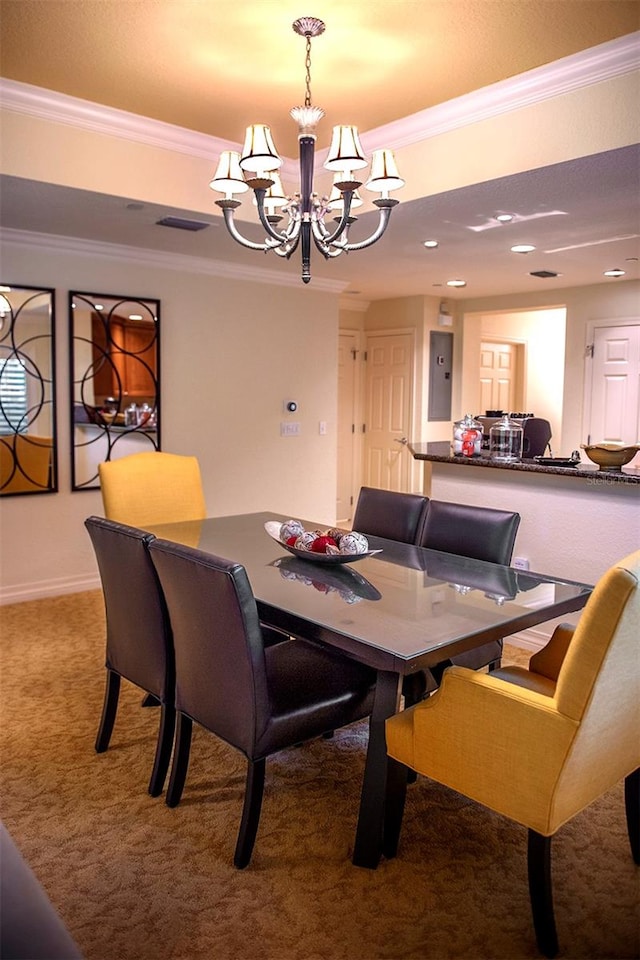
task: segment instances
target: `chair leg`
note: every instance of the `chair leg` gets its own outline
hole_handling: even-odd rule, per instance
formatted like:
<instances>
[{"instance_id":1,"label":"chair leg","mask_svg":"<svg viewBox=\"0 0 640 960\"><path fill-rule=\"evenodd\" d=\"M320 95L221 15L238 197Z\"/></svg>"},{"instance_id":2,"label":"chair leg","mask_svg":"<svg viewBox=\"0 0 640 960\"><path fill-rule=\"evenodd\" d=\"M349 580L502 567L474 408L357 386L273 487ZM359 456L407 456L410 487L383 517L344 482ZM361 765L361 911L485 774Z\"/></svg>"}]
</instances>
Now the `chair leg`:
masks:
<instances>
[{"instance_id":1,"label":"chair leg","mask_svg":"<svg viewBox=\"0 0 640 960\"><path fill-rule=\"evenodd\" d=\"M528 874L530 898L537 943L540 950L547 958L556 957L558 950L558 944L553 907L551 871L551 837L544 836L529 828L528 835Z\"/></svg>"},{"instance_id":2,"label":"chair leg","mask_svg":"<svg viewBox=\"0 0 640 960\"><path fill-rule=\"evenodd\" d=\"M407 791L408 775L414 771L390 757L387 762L387 777L385 799L385 808L382 851L385 857L392 858L396 856L398 847Z\"/></svg>"},{"instance_id":3,"label":"chair leg","mask_svg":"<svg viewBox=\"0 0 640 960\"><path fill-rule=\"evenodd\" d=\"M121 680L120 675L111 670L107 670L107 676L103 706L100 724L95 744L95 749L98 753L106 751L108 747L112 733L117 711Z\"/></svg>"},{"instance_id":4,"label":"chair leg","mask_svg":"<svg viewBox=\"0 0 640 960\"><path fill-rule=\"evenodd\" d=\"M176 723L175 748L170 779L165 801L167 806L176 807L180 801L186 778L189 762L192 728L192 720L181 712L177 712Z\"/></svg>"},{"instance_id":5,"label":"chair leg","mask_svg":"<svg viewBox=\"0 0 640 960\"><path fill-rule=\"evenodd\" d=\"M148 789L149 794L153 797L159 796L163 789L171 756L174 736L176 717L175 709L172 705L162 704L156 749L153 767Z\"/></svg>"},{"instance_id":6,"label":"chair leg","mask_svg":"<svg viewBox=\"0 0 640 960\"><path fill-rule=\"evenodd\" d=\"M640 768L639 768L625 778L625 803L626 817L628 833L633 859L636 864L640 864Z\"/></svg>"},{"instance_id":7,"label":"chair leg","mask_svg":"<svg viewBox=\"0 0 640 960\"><path fill-rule=\"evenodd\" d=\"M243 810L234 856L234 865L239 869L245 868L250 862L259 824L264 788L266 764L265 759L248 762Z\"/></svg>"}]
</instances>

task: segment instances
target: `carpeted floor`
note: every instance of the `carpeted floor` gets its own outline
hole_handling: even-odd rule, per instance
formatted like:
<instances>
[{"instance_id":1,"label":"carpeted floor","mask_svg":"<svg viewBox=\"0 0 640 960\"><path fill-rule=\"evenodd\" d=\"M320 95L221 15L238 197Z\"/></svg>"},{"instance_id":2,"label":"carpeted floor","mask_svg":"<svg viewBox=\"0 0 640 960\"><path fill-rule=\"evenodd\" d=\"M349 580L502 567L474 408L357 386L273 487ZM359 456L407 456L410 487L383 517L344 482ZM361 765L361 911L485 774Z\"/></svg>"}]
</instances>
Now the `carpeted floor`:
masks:
<instances>
[{"instance_id":1,"label":"carpeted floor","mask_svg":"<svg viewBox=\"0 0 640 960\"><path fill-rule=\"evenodd\" d=\"M245 872L233 869L232 857L241 806L245 766L242 757L200 729L195 730L190 771L182 803L173 811L146 793L159 712L141 708L141 692L125 682L111 748L98 756L93 747L102 701L104 677L103 611L101 593L89 592L1 608L1 819L40 880L87 960L436 960L440 958L537 958L527 891L526 830L423 778L410 787L399 856L371 872L355 868L350 861L366 741L366 723L282 754L268 762L265 801L253 860ZM631 860L625 825L622 783L560 830L554 841L553 867L560 956L576 958L635 958L640 954L639 872ZM505 660L527 660L524 652L508 646Z\"/></svg>"}]
</instances>

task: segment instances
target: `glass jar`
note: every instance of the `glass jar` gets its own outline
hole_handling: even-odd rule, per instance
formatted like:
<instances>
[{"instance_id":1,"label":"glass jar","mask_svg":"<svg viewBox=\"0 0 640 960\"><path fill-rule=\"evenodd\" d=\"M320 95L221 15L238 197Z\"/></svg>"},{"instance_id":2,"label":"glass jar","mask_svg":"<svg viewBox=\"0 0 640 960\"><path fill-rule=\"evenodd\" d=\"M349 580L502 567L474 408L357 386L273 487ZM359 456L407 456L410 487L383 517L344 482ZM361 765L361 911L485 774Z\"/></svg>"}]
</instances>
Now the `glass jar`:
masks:
<instances>
[{"instance_id":1,"label":"glass jar","mask_svg":"<svg viewBox=\"0 0 640 960\"><path fill-rule=\"evenodd\" d=\"M466 414L461 420L454 422L453 429L452 451L454 455L470 457L475 456L480 456L483 436L483 429L481 423L474 419L471 414Z\"/></svg>"},{"instance_id":2,"label":"glass jar","mask_svg":"<svg viewBox=\"0 0 640 960\"><path fill-rule=\"evenodd\" d=\"M138 409L136 403L131 403L125 410L124 418L124 422L126 427L133 427L137 426L138 422Z\"/></svg>"},{"instance_id":3,"label":"glass jar","mask_svg":"<svg viewBox=\"0 0 640 960\"><path fill-rule=\"evenodd\" d=\"M508 415L505 415L490 428L489 446L491 459L501 462L514 462L521 460L523 447L523 428L517 421L510 419Z\"/></svg>"}]
</instances>

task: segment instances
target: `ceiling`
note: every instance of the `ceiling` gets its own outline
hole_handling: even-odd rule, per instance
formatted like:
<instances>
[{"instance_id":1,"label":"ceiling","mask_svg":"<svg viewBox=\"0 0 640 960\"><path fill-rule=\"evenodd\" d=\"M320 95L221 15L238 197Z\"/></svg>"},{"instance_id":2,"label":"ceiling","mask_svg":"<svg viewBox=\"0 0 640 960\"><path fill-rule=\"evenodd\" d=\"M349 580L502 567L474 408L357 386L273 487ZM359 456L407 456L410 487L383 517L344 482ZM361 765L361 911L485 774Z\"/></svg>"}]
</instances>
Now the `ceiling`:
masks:
<instances>
[{"instance_id":1,"label":"ceiling","mask_svg":"<svg viewBox=\"0 0 640 960\"><path fill-rule=\"evenodd\" d=\"M364 132L639 29L640 9L637 0L366 0L314 0L313 11L300 10L299 0L18 0L0 0L2 41L1 76L174 124L238 143L247 124L257 120L271 124L280 154L295 156L295 127L287 111L304 100L304 43L291 29L292 21L308 11L326 21L326 33L312 42L312 101L325 109L327 130L335 122L353 122ZM620 266L629 278L638 277L640 218L640 157L636 145L398 204L385 238L369 250L325 263L318 255L312 262L312 276L344 281L355 300L423 294L455 299L606 282L602 270ZM234 243L216 217L208 229L195 233L157 227L156 220L168 215L194 218L193 210L136 204L136 197L116 197L4 176L0 184L0 219L4 227L85 238L209 258L291 272L297 265L266 260ZM362 215L350 239L357 240L369 232L375 213ZM537 246L532 254L513 254L509 247L523 241ZM467 287L457 293L445 285L452 278L466 279ZM494 219L498 210L516 214L514 221L500 225ZM543 269L560 275L542 280L529 274ZM423 240L438 239L438 249L425 250Z\"/></svg>"}]
</instances>

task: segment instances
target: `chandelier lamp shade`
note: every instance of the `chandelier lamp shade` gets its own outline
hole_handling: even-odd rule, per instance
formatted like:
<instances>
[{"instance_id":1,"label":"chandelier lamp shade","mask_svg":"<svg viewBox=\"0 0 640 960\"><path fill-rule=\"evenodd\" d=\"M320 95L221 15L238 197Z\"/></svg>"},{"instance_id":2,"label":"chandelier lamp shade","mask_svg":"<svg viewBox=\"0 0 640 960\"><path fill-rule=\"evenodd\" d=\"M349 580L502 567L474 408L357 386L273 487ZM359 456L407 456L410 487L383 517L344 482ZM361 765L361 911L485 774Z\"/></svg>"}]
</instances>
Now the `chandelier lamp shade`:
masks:
<instances>
[{"instance_id":1,"label":"chandelier lamp shade","mask_svg":"<svg viewBox=\"0 0 640 960\"><path fill-rule=\"evenodd\" d=\"M309 283L312 242L326 259L366 248L377 242L385 232L394 206L399 202L388 193L403 186L392 151L385 149L373 150L369 175L364 187L381 195L372 202L380 209L377 228L364 240L352 243L348 239L349 227L356 219L351 212L364 203L358 192L364 182L357 175L368 166L355 125L336 125L324 167L333 173L333 188L329 196L320 196L313 189L314 158L317 126L325 112L311 103L310 75L311 65L311 40L324 32L325 24L316 18L304 17L293 22L293 31L306 39L306 86L304 106L294 107L290 112L298 127L300 182L298 191L286 196L278 172L282 162L273 141L270 128L262 124L254 124L247 128L242 153L227 150L222 153L210 187L225 195L215 203L222 209L227 229L236 241L249 249L275 253L288 260L300 245L303 283ZM240 233L234 220L234 212L242 203L233 195L240 195L252 189L260 221L267 235L263 243L252 242ZM332 215L333 224L328 226L327 219Z\"/></svg>"}]
</instances>

